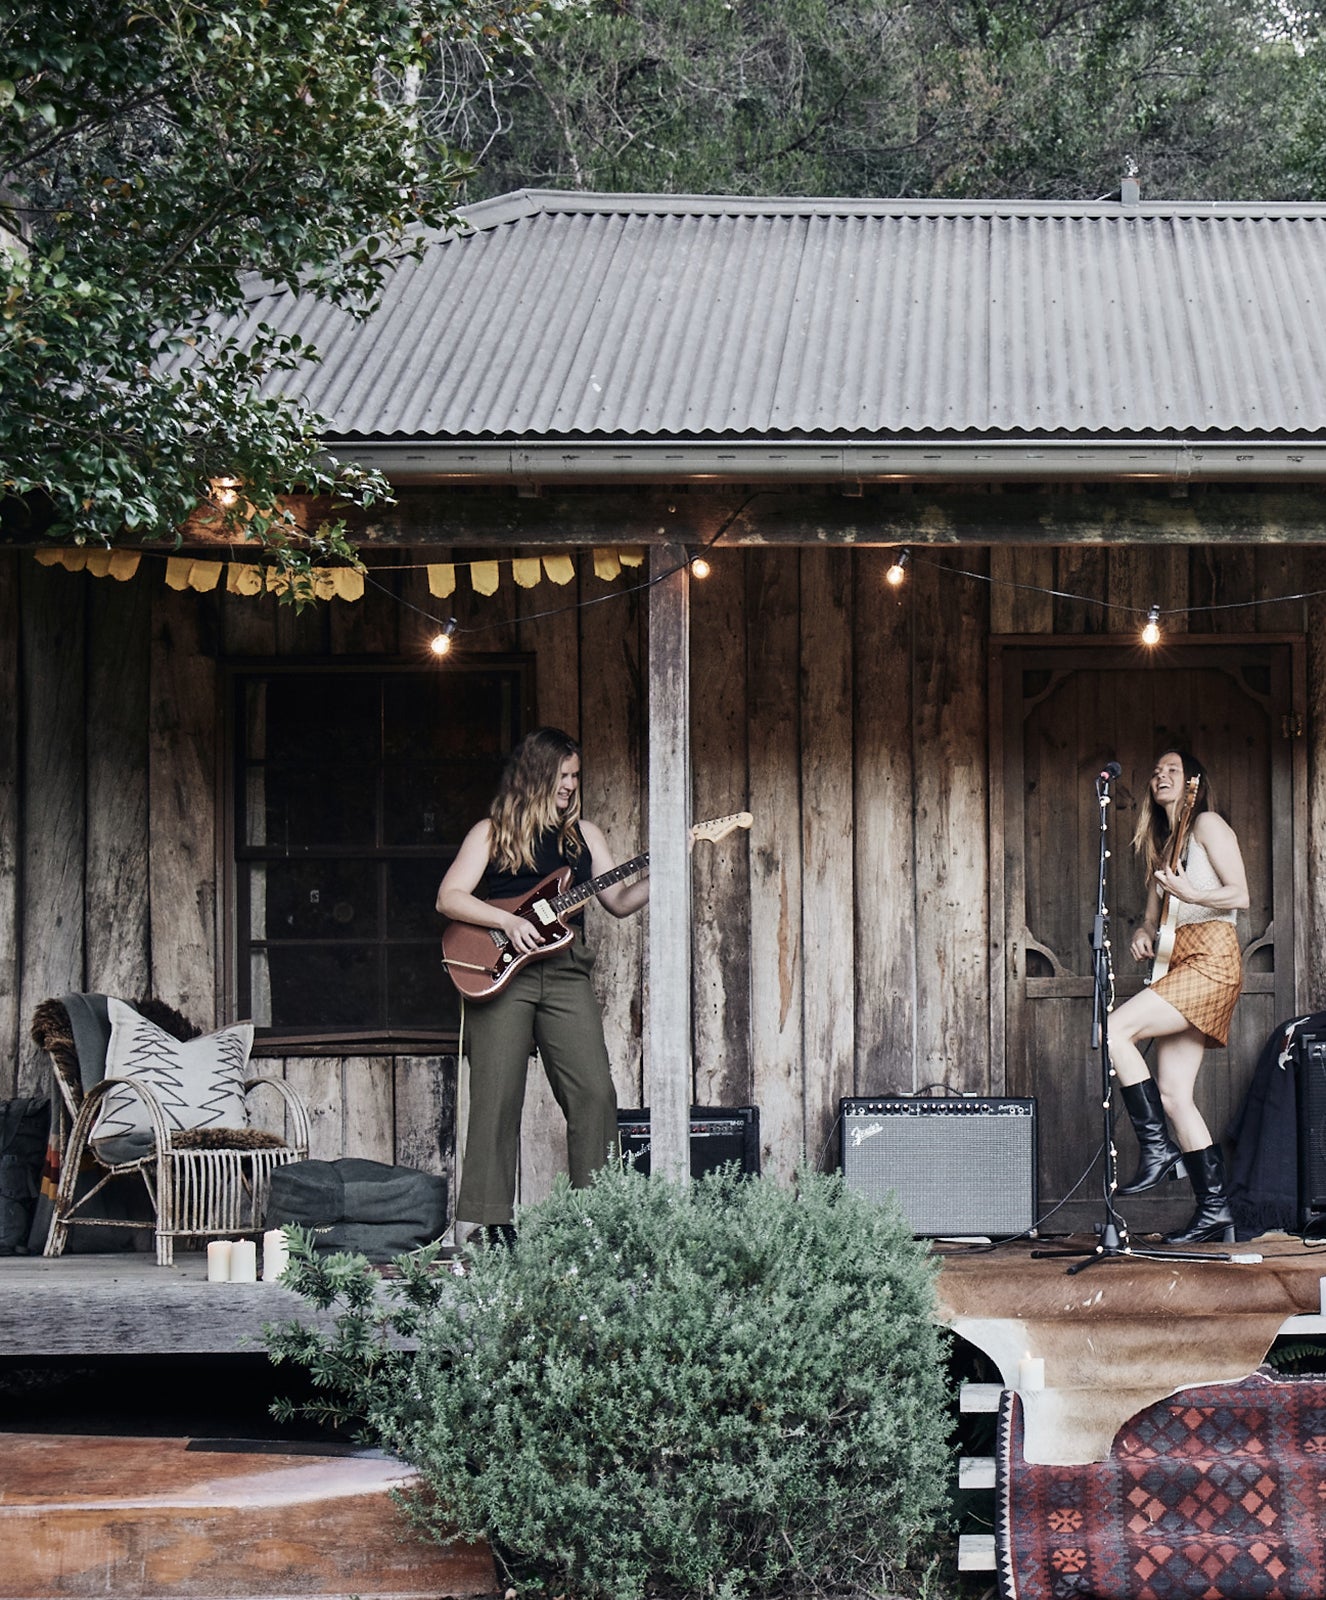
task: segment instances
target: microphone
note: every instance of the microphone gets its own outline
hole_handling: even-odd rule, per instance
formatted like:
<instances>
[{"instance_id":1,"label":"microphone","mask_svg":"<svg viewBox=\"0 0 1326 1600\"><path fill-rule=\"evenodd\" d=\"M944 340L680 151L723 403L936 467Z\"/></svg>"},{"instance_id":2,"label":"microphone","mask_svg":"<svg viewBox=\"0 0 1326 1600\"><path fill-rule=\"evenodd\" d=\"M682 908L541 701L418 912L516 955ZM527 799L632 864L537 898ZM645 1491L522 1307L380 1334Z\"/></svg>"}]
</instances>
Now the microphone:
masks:
<instances>
[{"instance_id":1,"label":"microphone","mask_svg":"<svg viewBox=\"0 0 1326 1600\"><path fill-rule=\"evenodd\" d=\"M1116 761L1111 761L1106 763L1099 775L1102 780L1109 780L1118 779L1121 775L1122 769L1120 764Z\"/></svg>"}]
</instances>

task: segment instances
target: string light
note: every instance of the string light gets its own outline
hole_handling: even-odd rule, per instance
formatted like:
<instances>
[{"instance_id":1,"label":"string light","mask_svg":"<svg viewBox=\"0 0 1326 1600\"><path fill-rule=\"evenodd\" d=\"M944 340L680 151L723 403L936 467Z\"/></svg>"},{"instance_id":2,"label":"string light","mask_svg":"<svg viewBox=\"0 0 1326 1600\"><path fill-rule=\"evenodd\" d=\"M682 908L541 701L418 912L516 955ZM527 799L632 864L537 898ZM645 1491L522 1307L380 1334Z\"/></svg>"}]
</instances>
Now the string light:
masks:
<instances>
[{"instance_id":1,"label":"string light","mask_svg":"<svg viewBox=\"0 0 1326 1600\"><path fill-rule=\"evenodd\" d=\"M696 580L705 580L711 573L711 565L704 556L697 556L690 561L690 573Z\"/></svg>"},{"instance_id":2,"label":"string light","mask_svg":"<svg viewBox=\"0 0 1326 1600\"><path fill-rule=\"evenodd\" d=\"M911 559L911 553L909 549L903 547L898 553L893 563L886 572L886 581L895 588L903 583L905 575L905 570Z\"/></svg>"},{"instance_id":3,"label":"string light","mask_svg":"<svg viewBox=\"0 0 1326 1600\"><path fill-rule=\"evenodd\" d=\"M223 509L228 509L236 504L239 496L239 480L231 477L213 479L211 484L213 501Z\"/></svg>"},{"instance_id":4,"label":"string light","mask_svg":"<svg viewBox=\"0 0 1326 1600\"><path fill-rule=\"evenodd\" d=\"M451 616L443 626L441 631L430 640L430 648L434 654L440 658L449 654L452 648L452 640L457 628L457 619Z\"/></svg>"},{"instance_id":5,"label":"string light","mask_svg":"<svg viewBox=\"0 0 1326 1600\"><path fill-rule=\"evenodd\" d=\"M1146 623L1142 629L1141 638L1145 645L1152 647L1159 643L1161 636L1161 631L1159 623L1160 615L1159 606L1153 604L1149 610Z\"/></svg>"}]
</instances>

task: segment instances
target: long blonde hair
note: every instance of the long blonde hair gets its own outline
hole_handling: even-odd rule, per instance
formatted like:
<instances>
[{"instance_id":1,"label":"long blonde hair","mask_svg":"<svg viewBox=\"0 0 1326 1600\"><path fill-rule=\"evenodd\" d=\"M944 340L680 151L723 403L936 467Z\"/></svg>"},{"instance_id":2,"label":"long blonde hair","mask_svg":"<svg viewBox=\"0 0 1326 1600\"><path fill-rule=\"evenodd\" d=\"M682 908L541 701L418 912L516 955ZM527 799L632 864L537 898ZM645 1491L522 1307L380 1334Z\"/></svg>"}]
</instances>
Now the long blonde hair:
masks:
<instances>
[{"instance_id":1,"label":"long blonde hair","mask_svg":"<svg viewBox=\"0 0 1326 1600\"><path fill-rule=\"evenodd\" d=\"M1155 802L1148 780L1132 842L1134 852L1143 856L1146 882L1150 884L1157 868L1164 862L1171 838L1171 826L1167 810ZM1185 784L1195 777L1200 781L1192 814L1194 818L1201 813L1214 808L1206 769L1189 751L1167 746L1156 757L1157 764L1166 754L1177 755L1182 763Z\"/></svg>"},{"instance_id":2,"label":"long blonde hair","mask_svg":"<svg viewBox=\"0 0 1326 1600\"><path fill-rule=\"evenodd\" d=\"M580 753L578 744L563 730L546 726L531 733L516 746L509 757L488 815L491 826L490 859L500 870L511 873L534 868L536 840L550 828L558 829L560 852L566 860L577 860L582 850L577 826L580 815L579 786L565 811L558 811L556 798L561 766L567 759Z\"/></svg>"}]
</instances>

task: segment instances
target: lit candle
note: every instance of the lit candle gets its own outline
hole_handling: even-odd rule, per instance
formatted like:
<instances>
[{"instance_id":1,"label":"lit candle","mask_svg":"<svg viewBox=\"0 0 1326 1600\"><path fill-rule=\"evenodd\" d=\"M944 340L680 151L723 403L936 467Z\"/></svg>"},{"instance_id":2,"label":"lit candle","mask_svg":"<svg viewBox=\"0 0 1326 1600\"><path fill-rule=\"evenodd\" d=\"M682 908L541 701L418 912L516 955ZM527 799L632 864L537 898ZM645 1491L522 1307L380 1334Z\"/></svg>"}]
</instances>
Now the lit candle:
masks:
<instances>
[{"instance_id":1,"label":"lit candle","mask_svg":"<svg viewBox=\"0 0 1326 1600\"><path fill-rule=\"evenodd\" d=\"M209 1282L228 1282L231 1275L231 1262L233 1242L229 1240L214 1240L207 1244L207 1278Z\"/></svg>"},{"instance_id":2,"label":"lit candle","mask_svg":"<svg viewBox=\"0 0 1326 1600\"><path fill-rule=\"evenodd\" d=\"M265 1282L276 1282L289 1263L289 1247L283 1228L265 1232L263 1236L263 1256L262 1277Z\"/></svg>"},{"instance_id":3,"label":"lit candle","mask_svg":"<svg viewBox=\"0 0 1326 1600\"><path fill-rule=\"evenodd\" d=\"M230 1258L230 1282L257 1282L257 1272L256 1245L252 1239L242 1239L234 1242Z\"/></svg>"},{"instance_id":4,"label":"lit candle","mask_svg":"<svg viewBox=\"0 0 1326 1600\"><path fill-rule=\"evenodd\" d=\"M1018 1389L1025 1392L1043 1390L1045 1386L1045 1363L1043 1358L1038 1358L1027 1355L1018 1364Z\"/></svg>"}]
</instances>

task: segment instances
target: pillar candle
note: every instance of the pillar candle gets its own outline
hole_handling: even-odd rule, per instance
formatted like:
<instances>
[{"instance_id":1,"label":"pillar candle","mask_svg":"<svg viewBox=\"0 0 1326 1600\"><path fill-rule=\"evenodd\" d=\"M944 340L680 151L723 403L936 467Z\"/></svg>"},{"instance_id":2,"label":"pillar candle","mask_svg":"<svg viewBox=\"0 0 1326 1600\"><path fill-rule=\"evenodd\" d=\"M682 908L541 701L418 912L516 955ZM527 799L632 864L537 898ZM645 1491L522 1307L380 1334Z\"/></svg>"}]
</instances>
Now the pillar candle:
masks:
<instances>
[{"instance_id":1,"label":"pillar candle","mask_svg":"<svg viewBox=\"0 0 1326 1600\"><path fill-rule=\"evenodd\" d=\"M231 1252L230 1263L230 1282L257 1282L256 1243L251 1239L242 1239L234 1242Z\"/></svg>"},{"instance_id":2,"label":"pillar candle","mask_svg":"<svg viewBox=\"0 0 1326 1600\"><path fill-rule=\"evenodd\" d=\"M1043 1358L1036 1358L1028 1355L1019 1362L1018 1371L1018 1387L1020 1391L1034 1391L1043 1390L1045 1386L1045 1364Z\"/></svg>"},{"instance_id":3,"label":"pillar candle","mask_svg":"<svg viewBox=\"0 0 1326 1600\"><path fill-rule=\"evenodd\" d=\"M263 1238L263 1256L262 1277L265 1282L277 1281L289 1263L289 1253L288 1242L283 1229L265 1231Z\"/></svg>"},{"instance_id":4,"label":"pillar candle","mask_svg":"<svg viewBox=\"0 0 1326 1600\"><path fill-rule=\"evenodd\" d=\"M233 1242L229 1240L213 1240L207 1244L207 1278L209 1282L228 1282L231 1275L231 1262Z\"/></svg>"}]
</instances>

